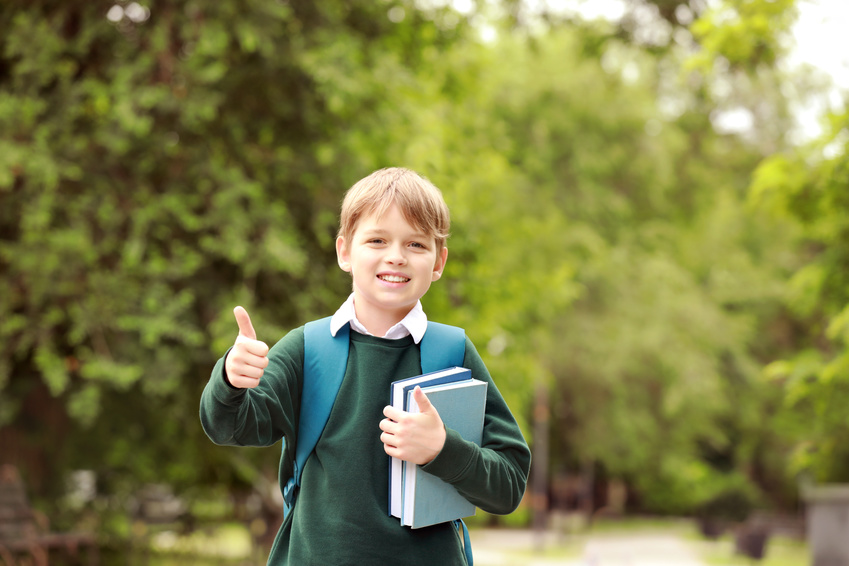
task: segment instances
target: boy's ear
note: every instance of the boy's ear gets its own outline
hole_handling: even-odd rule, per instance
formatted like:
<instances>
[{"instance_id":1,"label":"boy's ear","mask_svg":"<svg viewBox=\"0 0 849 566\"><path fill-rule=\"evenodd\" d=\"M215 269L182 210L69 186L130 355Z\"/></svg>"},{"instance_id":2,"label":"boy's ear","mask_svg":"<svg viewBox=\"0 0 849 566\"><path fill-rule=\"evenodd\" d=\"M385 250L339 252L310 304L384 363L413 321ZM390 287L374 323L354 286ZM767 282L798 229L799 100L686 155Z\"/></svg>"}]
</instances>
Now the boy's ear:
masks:
<instances>
[{"instance_id":1,"label":"boy's ear","mask_svg":"<svg viewBox=\"0 0 849 566\"><path fill-rule=\"evenodd\" d=\"M347 272L351 272L350 255L345 241L343 237L339 236L336 241L337 262L342 270Z\"/></svg>"},{"instance_id":2,"label":"boy's ear","mask_svg":"<svg viewBox=\"0 0 849 566\"><path fill-rule=\"evenodd\" d=\"M444 271L447 260L448 251L447 247L443 246L435 264L432 276L432 281L436 281L441 278L443 271Z\"/></svg>"}]
</instances>

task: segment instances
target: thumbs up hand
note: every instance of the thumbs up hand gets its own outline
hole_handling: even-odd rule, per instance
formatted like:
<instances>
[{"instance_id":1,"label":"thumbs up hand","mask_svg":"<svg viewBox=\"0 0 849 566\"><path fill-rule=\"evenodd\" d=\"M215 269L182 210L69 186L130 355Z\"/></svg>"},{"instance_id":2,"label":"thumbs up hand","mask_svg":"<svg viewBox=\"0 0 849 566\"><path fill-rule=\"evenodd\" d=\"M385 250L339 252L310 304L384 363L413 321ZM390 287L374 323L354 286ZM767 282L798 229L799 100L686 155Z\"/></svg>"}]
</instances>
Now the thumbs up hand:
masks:
<instances>
[{"instance_id":1,"label":"thumbs up hand","mask_svg":"<svg viewBox=\"0 0 849 566\"><path fill-rule=\"evenodd\" d=\"M432 461L443 448L446 437L445 427L436 409L430 402L424 392L417 386L414 391L413 396L419 408L419 413L409 413L391 406L386 406L383 413L386 418L380 422L380 428L383 432L380 437L386 453L391 456L420 465L424 465Z\"/></svg>"},{"instance_id":2,"label":"thumbs up hand","mask_svg":"<svg viewBox=\"0 0 849 566\"><path fill-rule=\"evenodd\" d=\"M265 343L258 341L249 316L246 310L239 305L233 310L239 329L239 334L225 361L225 369L228 380L233 387L240 388L253 388L257 386L268 364L268 347Z\"/></svg>"}]
</instances>

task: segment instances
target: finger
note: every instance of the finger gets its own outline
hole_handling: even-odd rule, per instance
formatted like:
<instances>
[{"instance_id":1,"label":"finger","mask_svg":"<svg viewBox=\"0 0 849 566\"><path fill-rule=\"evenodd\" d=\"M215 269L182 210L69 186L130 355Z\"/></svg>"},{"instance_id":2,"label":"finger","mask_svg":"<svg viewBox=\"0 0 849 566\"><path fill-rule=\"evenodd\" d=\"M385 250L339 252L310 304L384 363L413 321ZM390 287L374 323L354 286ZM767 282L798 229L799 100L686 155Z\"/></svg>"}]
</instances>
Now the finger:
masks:
<instances>
[{"instance_id":1,"label":"finger","mask_svg":"<svg viewBox=\"0 0 849 566\"><path fill-rule=\"evenodd\" d=\"M395 440L394 436L386 433L382 433L380 437L381 442L387 447L396 448L395 444Z\"/></svg>"},{"instance_id":2,"label":"finger","mask_svg":"<svg viewBox=\"0 0 849 566\"><path fill-rule=\"evenodd\" d=\"M405 415L405 412L390 405L389 405L384 408L383 415L392 421L399 422L401 418Z\"/></svg>"},{"instance_id":3,"label":"finger","mask_svg":"<svg viewBox=\"0 0 849 566\"><path fill-rule=\"evenodd\" d=\"M258 386L260 382L260 379L245 376L241 375L235 376L228 376L230 382L233 387L244 389L249 388L254 388Z\"/></svg>"},{"instance_id":4,"label":"finger","mask_svg":"<svg viewBox=\"0 0 849 566\"><path fill-rule=\"evenodd\" d=\"M269 351L269 347L264 342L249 338L240 334L237 338L235 342L238 345L247 353L256 357L265 359L261 367L265 367L267 365L267 361L266 357Z\"/></svg>"},{"instance_id":5,"label":"finger","mask_svg":"<svg viewBox=\"0 0 849 566\"><path fill-rule=\"evenodd\" d=\"M415 389L413 395L415 400L418 405L420 413L428 413L432 411L433 407L426 395L418 385Z\"/></svg>"},{"instance_id":6,"label":"finger","mask_svg":"<svg viewBox=\"0 0 849 566\"><path fill-rule=\"evenodd\" d=\"M264 373L264 369L254 366L247 364L242 364L234 367L234 372L236 375L255 379L258 379L262 377Z\"/></svg>"},{"instance_id":7,"label":"finger","mask_svg":"<svg viewBox=\"0 0 849 566\"><path fill-rule=\"evenodd\" d=\"M239 335L255 340L256 340L256 334L252 325L251 320L246 310L240 306L234 307L234 313L239 329Z\"/></svg>"},{"instance_id":8,"label":"finger","mask_svg":"<svg viewBox=\"0 0 849 566\"><path fill-rule=\"evenodd\" d=\"M394 434L398 428L398 424L394 421L387 418L380 421L379 428L383 431L390 434Z\"/></svg>"}]
</instances>

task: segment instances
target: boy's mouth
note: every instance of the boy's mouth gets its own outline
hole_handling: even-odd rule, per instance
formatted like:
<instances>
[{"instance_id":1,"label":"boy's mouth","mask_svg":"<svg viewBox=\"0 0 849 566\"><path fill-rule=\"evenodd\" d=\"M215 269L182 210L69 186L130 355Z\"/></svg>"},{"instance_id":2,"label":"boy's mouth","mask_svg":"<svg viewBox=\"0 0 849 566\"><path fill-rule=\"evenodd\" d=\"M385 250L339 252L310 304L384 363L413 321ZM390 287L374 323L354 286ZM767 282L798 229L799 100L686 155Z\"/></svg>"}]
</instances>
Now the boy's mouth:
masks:
<instances>
[{"instance_id":1,"label":"boy's mouth","mask_svg":"<svg viewBox=\"0 0 849 566\"><path fill-rule=\"evenodd\" d=\"M411 280L406 277L395 275L390 275L382 274L377 276L379 279L387 282L396 283L405 283Z\"/></svg>"}]
</instances>

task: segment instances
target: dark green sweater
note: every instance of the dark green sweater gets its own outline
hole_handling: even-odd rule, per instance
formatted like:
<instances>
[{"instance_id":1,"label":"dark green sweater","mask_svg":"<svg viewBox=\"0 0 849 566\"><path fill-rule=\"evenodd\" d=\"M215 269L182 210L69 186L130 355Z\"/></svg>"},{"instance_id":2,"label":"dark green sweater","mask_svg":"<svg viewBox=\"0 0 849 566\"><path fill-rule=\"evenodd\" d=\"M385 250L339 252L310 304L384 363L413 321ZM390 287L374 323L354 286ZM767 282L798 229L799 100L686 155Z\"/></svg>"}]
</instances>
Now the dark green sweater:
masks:
<instances>
[{"instance_id":1,"label":"dark green sweater","mask_svg":"<svg viewBox=\"0 0 849 566\"><path fill-rule=\"evenodd\" d=\"M389 460L379 439L383 408L389 403L390 382L422 373L419 350L410 337L392 341L351 332L348 366L338 396L325 429L303 471L300 490L292 511L286 516L269 556L268 565L332 565L383 566L390 564L459 566L465 564L461 539L450 523L415 530L401 526L398 519L388 515ZM269 352L269 364L259 386L254 390L234 389L224 379L224 358L218 361L201 398L200 418L207 435L218 445L271 446L285 436L289 455L281 460L281 482L291 476L303 378L304 338L302 326L286 335ZM482 447L466 441L449 429L443 450L423 469L451 484L472 503L489 513L506 514L514 510L522 500L530 464L530 451L512 415L472 343L467 338L464 366L472 371L473 378L489 382Z\"/></svg>"}]
</instances>

